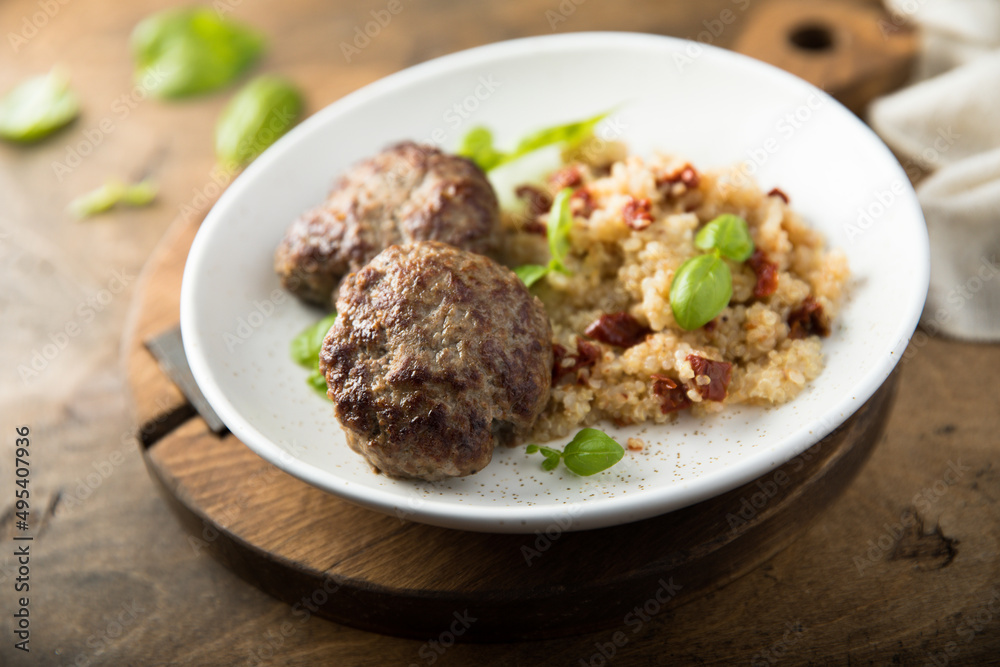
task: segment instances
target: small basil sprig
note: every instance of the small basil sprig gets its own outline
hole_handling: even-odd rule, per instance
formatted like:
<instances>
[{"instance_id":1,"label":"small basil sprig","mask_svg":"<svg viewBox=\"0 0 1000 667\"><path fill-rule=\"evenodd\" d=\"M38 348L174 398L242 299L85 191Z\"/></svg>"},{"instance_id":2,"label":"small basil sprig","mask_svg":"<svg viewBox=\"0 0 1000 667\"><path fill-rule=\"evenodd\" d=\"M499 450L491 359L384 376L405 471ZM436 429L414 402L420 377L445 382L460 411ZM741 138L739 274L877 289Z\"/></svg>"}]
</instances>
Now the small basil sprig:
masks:
<instances>
[{"instance_id":1,"label":"small basil sprig","mask_svg":"<svg viewBox=\"0 0 1000 667\"><path fill-rule=\"evenodd\" d=\"M478 126L470 130L463 139L456 154L470 159L478 165L484 172L488 172L503 163L506 155L496 150L493 144L493 134L487 127Z\"/></svg>"},{"instance_id":2,"label":"small basil sprig","mask_svg":"<svg viewBox=\"0 0 1000 667\"><path fill-rule=\"evenodd\" d=\"M501 151L494 146L492 132L486 127L478 126L471 129L461 141L457 154L471 159L485 172L518 159L530 153L545 147L560 144L570 147L578 145L591 136L596 125L611 113L606 111L589 118L542 129L525 136L510 153Z\"/></svg>"},{"instance_id":3,"label":"small basil sprig","mask_svg":"<svg viewBox=\"0 0 1000 667\"><path fill-rule=\"evenodd\" d=\"M153 202L157 194L158 188L154 182L148 179L134 184L127 184L119 180L110 180L101 186L72 200L68 206L68 210L80 219L85 218L108 210L119 204L135 207L145 206Z\"/></svg>"},{"instance_id":4,"label":"small basil sprig","mask_svg":"<svg viewBox=\"0 0 1000 667\"><path fill-rule=\"evenodd\" d=\"M695 236L694 243L699 249L708 251L716 249L724 256L737 262L744 262L753 254L754 246L746 221L742 218L733 214L722 214L705 225Z\"/></svg>"},{"instance_id":5,"label":"small basil sprig","mask_svg":"<svg viewBox=\"0 0 1000 667\"><path fill-rule=\"evenodd\" d=\"M562 451L554 448L532 444L527 446L526 454L541 453L545 457L541 465L544 470L550 471L556 468L561 458L569 470L580 476L589 476L603 471L617 464L624 457L624 448L602 431L592 428L586 428L578 432Z\"/></svg>"},{"instance_id":6,"label":"small basil sprig","mask_svg":"<svg viewBox=\"0 0 1000 667\"><path fill-rule=\"evenodd\" d=\"M247 27L225 19L211 7L192 7L161 11L141 21L133 30L131 44L135 66L134 77L137 83L158 97L173 98L203 93L218 89L230 83L246 70L263 53L265 42L261 34Z\"/></svg>"},{"instance_id":7,"label":"small basil sprig","mask_svg":"<svg viewBox=\"0 0 1000 667\"><path fill-rule=\"evenodd\" d=\"M722 256L741 263L752 255L754 246L746 221L732 214L723 214L712 220L697 233L694 242L697 247L711 253L687 259L678 269L674 276L670 291L670 303L675 320L684 330L692 330L702 327L717 316L728 304L732 296L732 275Z\"/></svg>"},{"instance_id":8,"label":"small basil sprig","mask_svg":"<svg viewBox=\"0 0 1000 667\"><path fill-rule=\"evenodd\" d=\"M26 143L37 141L63 127L76 118L80 111L79 102L75 94L70 90L68 76L55 69L48 74L29 78L12 89L0 101L0 136L6 139Z\"/></svg>"},{"instance_id":9,"label":"small basil sprig","mask_svg":"<svg viewBox=\"0 0 1000 667\"><path fill-rule=\"evenodd\" d=\"M573 192L572 188L564 188L555 196L549 215L549 221L547 227L547 236L551 259L547 266L530 264L520 266L514 269L515 274L524 282L526 286L530 287L551 271L556 271L569 275L569 271L565 266L564 261L570 247L569 235L573 224L573 218L570 208L570 200Z\"/></svg>"},{"instance_id":10,"label":"small basil sprig","mask_svg":"<svg viewBox=\"0 0 1000 667\"><path fill-rule=\"evenodd\" d=\"M298 89L280 76L265 75L253 79L236 94L224 109L216 125L215 140L216 155L221 165L232 171L247 165L293 126L303 110L303 99Z\"/></svg>"},{"instance_id":11,"label":"small basil sprig","mask_svg":"<svg viewBox=\"0 0 1000 667\"><path fill-rule=\"evenodd\" d=\"M319 358L323 342L329 330L333 325L338 314L334 312L300 332L290 343L290 357L301 366L311 371L306 381L320 396L327 397L327 385L325 377L319 368Z\"/></svg>"}]
</instances>

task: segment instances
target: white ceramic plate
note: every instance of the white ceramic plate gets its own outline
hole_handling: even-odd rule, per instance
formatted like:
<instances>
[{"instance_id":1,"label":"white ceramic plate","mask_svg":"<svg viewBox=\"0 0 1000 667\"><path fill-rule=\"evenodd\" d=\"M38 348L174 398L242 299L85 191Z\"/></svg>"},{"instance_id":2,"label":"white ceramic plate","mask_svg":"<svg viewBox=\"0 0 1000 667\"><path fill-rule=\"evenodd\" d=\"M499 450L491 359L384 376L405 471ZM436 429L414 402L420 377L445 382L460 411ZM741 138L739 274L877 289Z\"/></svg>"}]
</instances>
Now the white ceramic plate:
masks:
<instances>
[{"instance_id":1,"label":"white ceramic plate","mask_svg":"<svg viewBox=\"0 0 1000 667\"><path fill-rule=\"evenodd\" d=\"M657 515L703 500L756 478L807 449L859 408L889 375L914 331L928 285L928 242L921 211L905 175L887 148L860 120L821 91L780 70L733 53L666 37L621 33L579 33L499 43L447 56L403 71L357 91L309 118L260 157L229 187L203 223L190 254L182 283L181 320L186 352L197 383L230 430L260 456L306 482L369 508L430 524L477 531L532 532L556 524L574 530L619 524ZM454 147L469 128L480 123L493 128L500 147L539 127L589 116L621 104L602 132L618 133L634 152L665 151L684 156L702 170L747 161L764 189L779 185L806 219L849 255L854 290L831 337L823 342L828 368L793 402L775 409L736 408L703 422L688 415L664 427L604 428L621 442L636 434L648 443L643 453L629 453L614 469L590 478L540 470L540 459L519 449L498 449L490 466L474 476L438 483L395 481L372 473L364 460L348 448L331 408L305 385L305 372L288 359L289 340L320 315L283 294L272 268L273 251L292 218L323 200L335 176L354 162L400 139L417 139Z\"/></svg>"}]
</instances>

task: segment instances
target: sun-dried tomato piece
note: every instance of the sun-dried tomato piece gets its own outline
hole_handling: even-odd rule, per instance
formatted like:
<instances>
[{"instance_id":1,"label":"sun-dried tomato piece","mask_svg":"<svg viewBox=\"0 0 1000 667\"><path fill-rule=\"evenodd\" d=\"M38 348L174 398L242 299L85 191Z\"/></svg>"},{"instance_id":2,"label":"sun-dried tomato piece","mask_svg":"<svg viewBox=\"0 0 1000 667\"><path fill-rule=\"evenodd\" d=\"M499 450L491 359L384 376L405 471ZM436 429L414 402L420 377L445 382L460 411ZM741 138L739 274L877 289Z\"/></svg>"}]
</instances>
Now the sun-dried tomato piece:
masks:
<instances>
[{"instance_id":1,"label":"sun-dried tomato piece","mask_svg":"<svg viewBox=\"0 0 1000 667\"><path fill-rule=\"evenodd\" d=\"M814 335L826 337L830 334L829 323L821 305L810 295L805 298L802 304L793 309L788 315L789 338L799 339Z\"/></svg>"},{"instance_id":2,"label":"sun-dried tomato piece","mask_svg":"<svg viewBox=\"0 0 1000 667\"><path fill-rule=\"evenodd\" d=\"M732 366L730 362L710 360L690 353L686 358L691 365L695 375L695 387L704 399L714 401L722 401L727 395L727 391L732 375ZM707 376L711 381L707 384L697 384L697 376Z\"/></svg>"},{"instance_id":3,"label":"sun-dried tomato piece","mask_svg":"<svg viewBox=\"0 0 1000 667\"><path fill-rule=\"evenodd\" d=\"M669 174L661 176L656 179L656 184L659 189L665 189L670 190L672 185L676 183L681 183L685 185L688 190L696 189L700 182L700 176L696 169L689 163L685 163L682 167Z\"/></svg>"},{"instance_id":4,"label":"sun-dried tomato piece","mask_svg":"<svg viewBox=\"0 0 1000 667\"><path fill-rule=\"evenodd\" d=\"M666 376L652 375L653 383L652 389L653 393L661 399L661 411L666 414L684 409L690 406L691 402L686 393L686 390L674 380Z\"/></svg>"},{"instance_id":5,"label":"sun-dried tomato piece","mask_svg":"<svg viewBox=\"0 0 1000 667\"><path fill-rule=\"evenodd\" d=\"M753 290L753 297L761 298L772 295L776 291L778 284L778 267L776 263L770 261L765 253L761 249L756 249L747 262L756 275L756 283Z\"/></svg>"},{"instance_id":6,"label":"sun-dried tomato piece","mask_svg":"<svg viewBox=\"0 0 1000 667\"><path fill-rule=\"evenodd\" d=\"M650 226L653 220L651 210L651 202L647 199L640 199L630 198L623 209L623 218L626 224L632 229L638 231L645 229Z\"/></svg>"},{"instance_id":7,"label":"sun-dried tomato piece","mask_svg":"<svg viewBox=\"0 0 1000 667\"><path fill-rule=\"evenodd\" d=\"M582 339L577 338L577 354L569 354L565 348L558 344L553 344L554 357L552 375L552 385L556 384L565 376L576 373L578 382L582 381L577 371L595 365L600 356L600 350L597 346ZM575 359L572 365L563 365L563 360L568 358Z\"/></svg>"},{"instance_id":8,"label":"sun-dried tomato piece","mask_svg":"<svg viewBox=\"0 0 1000 667\"><path fill-rule=\"evenodd\" d=\"M586 335L594 339L614 346L626 348L631 347L643 341L652 330L638 321L633 316L626 312L617 312L602 315L588 326L585 331Z\"/></svg>"},{"instance_id":9,"label":"sun-dried tomato piece","mask_svg":"<svg viewBox=\"0 0 1000 667\"><path fill-rule=\"evenodd\" d=\"M557 192L567 187L576 187L583 183L583 178L579 168L574 165L569 165L558 170L552 173L548 178L549 183L553 190Z\"/></svg>"},{"instance_id":10,"label":"sun-dried tomato piece","mask_svg":"<svg viewBox=\"0 0 1000 667\"><path fill-rule=\"evenodd\" d=\"M527 210L528 215L534 217L548 212L551 208L553 201L551 196L543 190L535 186L526 184L518 186L515 190L515 193L518 198L526 200L528 205Z\"/></svg>"},{"instance_id":11,"label":"sun-dried tomato piece","mask_svg":"<svg viewBox=\"0 0 1000 667\"><path fill-rule=\"evenodd\" d=\"M575 215L588 219L597 207L595 202L589 190L585 187L580 187L571 194L570 202L571 212Z\"/></svg>"},{"instance_id":12,"label":"sun-dried tomato piece","mask_svg":"<svg viewBox=\"0 0 1000 667\"><path fill-rule=\"evenodd\" d=\"M770 190L766 195L770 197L773 196L780 197L786 204L790 202L788 195L783 191L779 188L775 187Z\"/></svg>"}]
</instances>

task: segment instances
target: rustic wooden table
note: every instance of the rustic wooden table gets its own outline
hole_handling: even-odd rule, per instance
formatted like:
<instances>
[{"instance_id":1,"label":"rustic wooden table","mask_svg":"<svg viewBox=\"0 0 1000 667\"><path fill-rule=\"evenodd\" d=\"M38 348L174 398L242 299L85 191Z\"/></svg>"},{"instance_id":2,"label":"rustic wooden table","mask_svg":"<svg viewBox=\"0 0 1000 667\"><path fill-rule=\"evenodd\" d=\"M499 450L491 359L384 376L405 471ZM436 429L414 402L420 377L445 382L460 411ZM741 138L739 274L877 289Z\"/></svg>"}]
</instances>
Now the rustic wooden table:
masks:
<instances>
[{"instance_id":1,"label":"rustic wooden table","mask_svg":"<svg viewBox=\"0 0 1000 667\"><path fill-rule=\"evenodd\" d=\"M140 268L169 224L183 213L205 211L219 192L212 180L212 128L227 93L172 104L146 100L132 87L126 38L137 21L166 3L11 0L0 5L0 91L59 62L70 70L86 111L72 127L31 149L0 145L0 298L4 327L0 410L3 547L0 551L0 664L22 665L525 664L603 665L612 651L614 664L1000 664L1000 469L995 465L1000 419L996 396L1000 348L941 341L918 334L902 364L898 399L885 436L853 485L789 548L760 568L715 592L645 621L616 638L614 629L571 638L496 646L454 645L443 635L437 644L386 637L340 626L280 603L235 577L192 544L147 476L136 447L120 359L120 339ZM742 26L768 0L706 0L696 3L649 0L533 0L505 3L410 1L348 64L341 48L386 2L220 0L215 4L267 32L271 44L261 70L283 72L307 90L310 112L392 71L448 52L510 37L592 29L634 30L692 37L728 9L733 19L714 40L732 45ZM30 426L33 533L30 562L30 655L15 650L18 562L14 553L14 428ZM158 204L78 223L63 212L68 200L114 176L134 179L149 175L162 183Z\"/></svg>"}]
</instances>

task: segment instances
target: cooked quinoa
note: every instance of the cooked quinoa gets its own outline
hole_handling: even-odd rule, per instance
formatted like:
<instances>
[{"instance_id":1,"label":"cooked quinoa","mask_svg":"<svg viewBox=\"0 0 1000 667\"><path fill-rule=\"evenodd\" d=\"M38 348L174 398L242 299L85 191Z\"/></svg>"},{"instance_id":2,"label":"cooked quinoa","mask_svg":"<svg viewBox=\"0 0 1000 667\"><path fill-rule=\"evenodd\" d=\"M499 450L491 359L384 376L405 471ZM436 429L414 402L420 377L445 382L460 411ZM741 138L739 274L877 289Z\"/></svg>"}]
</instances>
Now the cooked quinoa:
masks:
<instances>
[{"instance_id":1,"label":"cooked quinoa","mask_svg":"<svg viewBox=\"0 0 1000 667\"><path fill-rule=\"evenodd\" d=\"M682 160L664 155L624 157L603 168L573 161L549 176L549 188L521 190L522 197L534 203L526 212L505 214L502 258L510 267L549 260L545 231L551 194L566 185L575 189L571 203L574 219L566 263L571 275L550 272L531 289L544 303L552 323L556 356L555 379L548 405L536 423L533 438L541 442L563 436L604 419L620 424L670 421L683 409L703 417L734 403L777 405L791 400L824 369L820 341L837 314L849 274L846 259L842 252L825 250L822 236L804 224L778 189L766 194L737 169L701 172ZM676 324L668 299L674 273L685 260L703 253L692 243L698 228L723 213L736 214L747 221L757 252L747 263L727 260L733 279L733 295L727 307L708 325L688 332ZM585 333L600 317L613 315L639 331L632 346L611 345Z\"/></svg>"}]
</instances>

